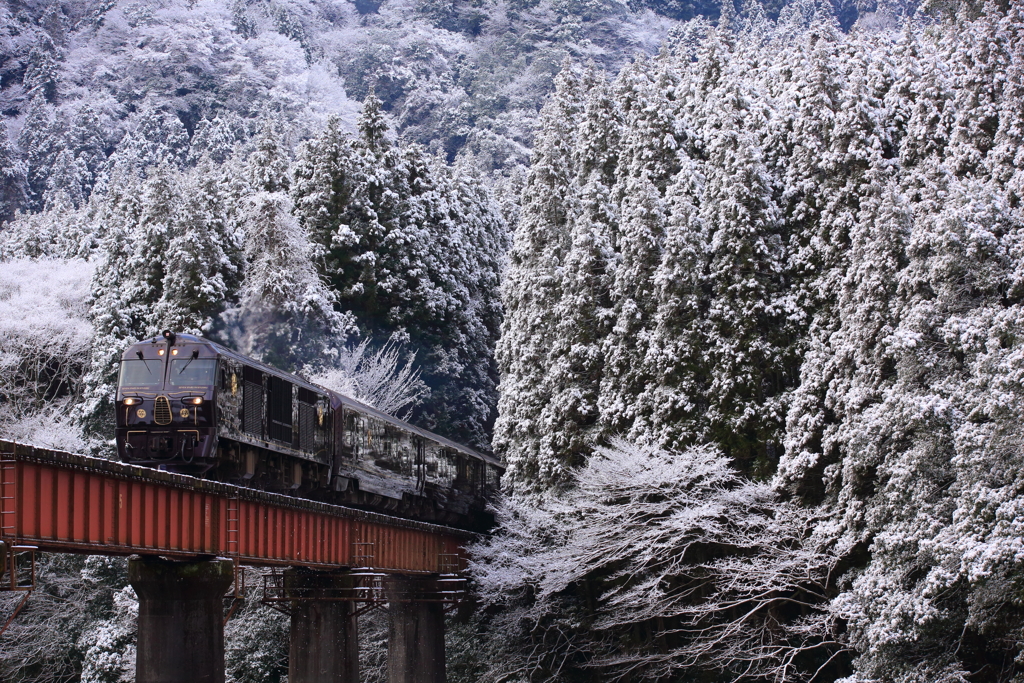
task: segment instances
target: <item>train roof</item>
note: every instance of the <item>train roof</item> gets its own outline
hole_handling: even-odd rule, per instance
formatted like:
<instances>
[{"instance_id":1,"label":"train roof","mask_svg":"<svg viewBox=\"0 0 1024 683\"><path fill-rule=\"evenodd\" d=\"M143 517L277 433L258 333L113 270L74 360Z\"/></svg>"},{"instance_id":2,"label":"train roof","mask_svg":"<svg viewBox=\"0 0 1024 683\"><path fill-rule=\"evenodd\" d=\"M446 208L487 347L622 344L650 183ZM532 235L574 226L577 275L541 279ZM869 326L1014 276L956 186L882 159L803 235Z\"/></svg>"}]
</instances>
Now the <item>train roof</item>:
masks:
<instances>
[{"instance_id":1,"label":"train roof","mask_svg":"<svg viewBox=\"0 0 1024 683\"><path fill-rule=\"evenodd\" d=\"M332 407L342 404L370 415L375 418L445 446L482 460L503 469L503 466L498 458L483 453L411 424L350 397L311 382L297 375L282 370L228 348L216 342L195 335L182 333L175 335L177 341L208 345L219 354L259 369L264 372L281 377L298 386L320 393L325 393L331 397ZM148 343L157 343L167 340L161 336L157 336L151 339L140 340L137 344ZM126 358L131 347L123 354Z\"/></svg>"}]
</instances>

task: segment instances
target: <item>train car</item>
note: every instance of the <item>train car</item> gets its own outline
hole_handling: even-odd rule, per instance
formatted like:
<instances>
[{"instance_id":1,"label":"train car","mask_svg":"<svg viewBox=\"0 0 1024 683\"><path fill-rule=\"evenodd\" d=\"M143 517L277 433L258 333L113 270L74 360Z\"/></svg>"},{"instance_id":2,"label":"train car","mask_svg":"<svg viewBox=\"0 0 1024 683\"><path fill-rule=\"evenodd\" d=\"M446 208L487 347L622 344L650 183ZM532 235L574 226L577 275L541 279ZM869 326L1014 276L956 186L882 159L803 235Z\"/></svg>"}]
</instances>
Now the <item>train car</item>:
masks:
<instances>
[{"instance_id":1,"label":"train car","mask_svg":"<svg viewBox=\"0 0 1024 683\"><path fill-rule=\"evenodd\" d=\"M131 345L122 356L116 400L116 440L119 457L125 462L413 518L482 531L493 523L486 503L497 490L503 469L496 458L483 454L200 337L169 332Z\"/></svg>"}]
</instances>

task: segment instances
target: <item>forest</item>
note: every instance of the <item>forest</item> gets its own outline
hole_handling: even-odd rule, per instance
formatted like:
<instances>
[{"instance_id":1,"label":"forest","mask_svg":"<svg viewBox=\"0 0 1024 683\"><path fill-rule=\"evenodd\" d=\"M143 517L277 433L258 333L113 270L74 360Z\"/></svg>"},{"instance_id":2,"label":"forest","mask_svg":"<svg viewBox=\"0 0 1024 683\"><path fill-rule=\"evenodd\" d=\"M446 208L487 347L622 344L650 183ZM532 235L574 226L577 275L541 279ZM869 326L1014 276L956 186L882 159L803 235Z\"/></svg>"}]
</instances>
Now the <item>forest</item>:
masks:
<instances>
[{"instance_id":1,"label":"forest","mask_svg":"<svg viewBox=\"0 0 1024 683\"><path fill-rule=\"evenodd\" d=\"M449 680L497 683L781 681L1008 683L1024 680L1024 157L1024 11L1014 2L560 2L384 3L302 2L26 3L4 3L0 64L0 429L3 437L111 458L111 399L117 360L126 344L168 327L209 337L502 458L506 466L494 532L471 547L472 605L448 623ZM0 679L16 681L133 681L135 598L120 560L53 555L41 562L41 595L0 640ZM229 680L283 681L287 673L287 620L251 599L227 627ZM363 681L383 681L387 626L375 615L360 619Z\"/></svg>"}]
</instances>

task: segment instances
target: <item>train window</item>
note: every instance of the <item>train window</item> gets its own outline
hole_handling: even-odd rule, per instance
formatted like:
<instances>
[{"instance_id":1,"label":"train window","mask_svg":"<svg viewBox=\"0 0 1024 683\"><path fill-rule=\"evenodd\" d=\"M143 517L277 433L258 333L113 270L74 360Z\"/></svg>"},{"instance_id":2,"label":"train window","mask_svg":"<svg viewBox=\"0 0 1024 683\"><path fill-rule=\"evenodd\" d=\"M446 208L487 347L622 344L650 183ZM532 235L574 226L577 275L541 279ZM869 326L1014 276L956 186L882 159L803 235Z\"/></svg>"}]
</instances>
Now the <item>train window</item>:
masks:
<instances>
[{"instance_id":1,"label":"train window","mask_svg":"<svg viewBox=\"0 0 1024 683\"><path fill-rule=\"evenodd\" d=\"M205 387L213 384L217 363L216 359L200 359L188 357L188 358L171 360L168 376L168 385L178 387Z\"/></svg>"},{"instance_id":2,"label":"train window","mask_svg":"<svg viewBox=\"0 0 1024 683\"><path fill-rule=\"evenodd\" d=\"M119 383L119 387L161 387L163 378L163 361L154 359L146 360L122 360L121 365Z\"/></svg>"},{"instance_id":3,"label":"train window","mask_svg":"<svg viewBox=\"0 0 1024 683\"><path fill-rule=\"evenodd\" d=\"M345 412L346 418L346 426L344 436L344 444L349 454L356 458L361 457L363 448L362 445L364 440L365 420L355 412L348 410Z\"/></svg>"},{"instance_id":4,"label":"train window","mask_svg":"<svg viewBox=\"0 0 1024 683\"><path fill-rule=\"evenodd\" d=\"M425 473L429 475L429 479L433 481L437 479L437 474L439 467L440 451L435 442L428 442L423 445L424 457Z\"/></svg>"},{"instance_id":5,"label":"train window","mask_svg":"<svg viewBox=\"0 0 1024 683\"><path fill-rule=\"evenodd\" d=\"M437 459L438 467L436 477L438 482L446 486L452 485L456 479L457 473L456 465L458 457L455 451L447 448L440 448Z\"/></svg>"},{"instance_id":6,"label":"train window","mask_svg":"<svg viewBox=\"0 0 1024 683\"><path fill-rule=\"evenodd\" d=\"M495 467L489 465L485 465L486 483L487 488L494 490L497 490L500 485L500 471Z\"/></svg>"},{"instance_id":7,"label":"train window","mask_svg":"<svg viewBox=\"0 0 1024 683\"><path fill-rule=\"evenodd\" d=\"M292 383L274 376L270 376L268 383L268 435L270 439L291 445L292 441Z\"/></svg>"}]
</instances>

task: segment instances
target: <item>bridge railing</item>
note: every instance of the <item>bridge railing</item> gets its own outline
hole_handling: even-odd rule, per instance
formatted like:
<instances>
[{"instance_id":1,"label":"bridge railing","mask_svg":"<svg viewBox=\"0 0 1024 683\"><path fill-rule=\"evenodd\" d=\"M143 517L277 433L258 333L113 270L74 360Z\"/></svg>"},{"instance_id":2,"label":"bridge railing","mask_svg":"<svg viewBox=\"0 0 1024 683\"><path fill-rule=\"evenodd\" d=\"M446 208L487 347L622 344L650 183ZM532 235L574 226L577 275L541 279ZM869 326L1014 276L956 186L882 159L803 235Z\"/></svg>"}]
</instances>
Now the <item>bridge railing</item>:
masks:
<instances>
[{"instance_id":1,"label":"bridge railing","mask_svg":"<svg viewBox=\"0 0 1024 683\"><path fill-rule=\"evenodd\" d=\"M314 568L362 567L389 573L455 573L466 566L462 545L474 535L460 530L372 513L84 456L0 441L0 539L10 546L36 546L39 550L110 555L148 554L182 559L213 556L229 557L249 566L294 566Z\"/></svg>"}]
</instances>

